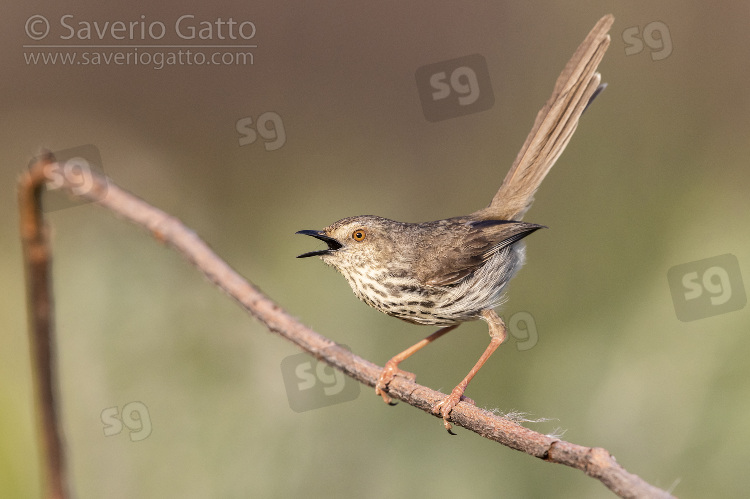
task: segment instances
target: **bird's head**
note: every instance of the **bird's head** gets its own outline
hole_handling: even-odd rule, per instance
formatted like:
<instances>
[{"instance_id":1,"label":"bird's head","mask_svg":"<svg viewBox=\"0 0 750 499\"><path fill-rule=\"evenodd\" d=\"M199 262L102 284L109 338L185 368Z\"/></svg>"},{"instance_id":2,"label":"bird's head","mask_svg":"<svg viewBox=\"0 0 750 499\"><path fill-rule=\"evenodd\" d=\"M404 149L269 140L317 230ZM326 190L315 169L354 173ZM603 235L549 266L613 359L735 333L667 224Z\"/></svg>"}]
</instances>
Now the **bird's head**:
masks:
<instances>
[{"instance_id":1,"label":"bird's head","mask_svg":"<svg viewBox=\"0 0 750 499\"><path fill-rule=\"evenodd\" d=\"M346 218L338 221L321 230L301 230L296 233L313 237L326 243L327 248L300 254L298 258L320 256L323 262L338 269L345 277L349 278L351 273L364 269L368 269L372 272L379 272L389 268L395 255L394 248L394 239L404 232L406 224L375 216L366 215Z\"/></svg>"}]
</instances>

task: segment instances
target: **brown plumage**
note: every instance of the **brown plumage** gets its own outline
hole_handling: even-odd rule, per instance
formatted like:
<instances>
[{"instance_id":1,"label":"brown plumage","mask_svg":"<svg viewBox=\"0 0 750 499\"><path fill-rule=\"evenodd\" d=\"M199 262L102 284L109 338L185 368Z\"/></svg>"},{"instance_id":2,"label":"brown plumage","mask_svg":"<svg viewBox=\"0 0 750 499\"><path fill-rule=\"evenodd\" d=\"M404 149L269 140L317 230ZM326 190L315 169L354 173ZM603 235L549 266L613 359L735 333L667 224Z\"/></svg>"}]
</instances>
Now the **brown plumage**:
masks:
<instances>
[{"instance_id":1,"label":"brown plumage","mask_svg":"<svg viewBox=\"0 0 750 499\"><path fill-rule=\"evenodd\" d=\"M581 115L600 87L600 75L595 71L609 44L608 31L614 21L610 14L600 20L579 47L558 78L551 97L538 114L531 132L490 205L469 215L424 223L403 223L371 215L351 217L340 220L320 231L306 230L297 232L323 240L328 245L326 249L306 253L298 257L320 256L325 263L334 267L346 278L355 294L369 305L387 314L413 323L446 326L422 341L388 361L375 390L388 403L387 385L399 373L398 364L429 343L466 321L481 319L487 321L491 339L490 344L475 366L449 396L434 408L443 417L445 426L450 432L449 413L460 400L469 382L483 364L508 335L505 326L493 309L501 304L506 285L524 263L524 245L522 239L543 226L519 221L532 203L534 194L544 178L564 149L576 128Z\"/></svg>"}]
</instances>

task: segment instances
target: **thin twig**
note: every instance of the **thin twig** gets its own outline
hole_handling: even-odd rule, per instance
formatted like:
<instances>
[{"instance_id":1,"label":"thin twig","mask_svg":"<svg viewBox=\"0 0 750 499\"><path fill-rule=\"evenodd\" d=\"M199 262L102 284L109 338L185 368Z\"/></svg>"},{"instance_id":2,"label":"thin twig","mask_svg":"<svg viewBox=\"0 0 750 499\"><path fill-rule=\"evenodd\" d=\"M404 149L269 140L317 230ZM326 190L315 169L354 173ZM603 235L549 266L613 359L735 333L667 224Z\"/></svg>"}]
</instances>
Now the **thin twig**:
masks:
<instances>
[{"instance_id":1,"label":"thin twig","mask_svg":"<svg viewBox=\"0 0 750 499\"><path fill-rule=\"evenodd\" d=\"M42 468L47 486L47 498L62 499L67 498L67 480L65 456L57 411L57 387L54 322L51 275L51 248L48 241L48 232L44 222L41 201L45 177L44 166L52 164L53 158L47 153L36 163L35 167L21 177L19 187L20 228L25 266L28 298L29 336L35 390L39 408L38 421L40 428L41 452L43 461Z\"/></svg>"},{"instance_id":2,"label":"thin twig","mask_svg":"<svg viewBox=\"0 0 750 499\"><path fill-rule=\"evenodd\" d=\"M303 350L364 384L374 387L382 368L355 355L302 324L240 275L212 251L208 245L177 219L116 186L111 180L92 172L93 188L78 197L93 201L120 216L146 229L158 240L174 248L201 271L205 276L269 329L297 345ZM451 421L484 437L543 460L576 468L597 479L619 496L625 498L670 498L670 494L649 484L639 477L626 471L605 449L584 447L532 431L511 420L461 401L451 412ZM20 181L21 221L25 253L35 273L28 272L29 290L36 290L38 286L49 286L49 245L44 235L41 208L38 199L44 176L45 160L33 165ZM41 385L49 387L49 396L42 392L39 403L45 418L45 436L57 445L45 444L45 452L54 454L48 459L50 480L58 478L62 490L64 471L59 434L47 435L57 427L52 394L54 383L53 358L44 366L42 356L37 356L35 366ZM431 410L445 395L402 377L396 377L389 385L389 395L436 417ZM32 317L32 336L40 336L35 324L46 324L51 338L51 311L49 295L32 293L29 298ZM72 195L74 186L66 180L63 188ZM37 261L43 261L43 265L33 265Z\"/></svg>"}]
</instances>

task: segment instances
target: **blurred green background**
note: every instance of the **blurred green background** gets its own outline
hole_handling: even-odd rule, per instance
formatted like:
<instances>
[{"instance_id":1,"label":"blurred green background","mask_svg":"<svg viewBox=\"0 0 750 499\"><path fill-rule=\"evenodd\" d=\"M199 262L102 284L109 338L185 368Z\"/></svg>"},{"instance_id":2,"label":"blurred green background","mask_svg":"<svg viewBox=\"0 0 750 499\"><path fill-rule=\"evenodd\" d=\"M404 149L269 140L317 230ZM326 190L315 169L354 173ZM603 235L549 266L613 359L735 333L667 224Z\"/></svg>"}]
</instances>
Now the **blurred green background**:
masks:
<instances>
[{"instance_id":1,"label":"blurred green background","mask_svg":"<svg viewBox=\"0 0 750 499\"><path fill-rule=\"evenodd\" d=\"M663 2L486 2L469 6L453 2L367 3L254 2L113 4L44 2L7 5L1 24L1 99L0 294L0 497L39 497L40 487L15 190L16 177L41 146L59 151L92 143L100 151L104 170L121 186L186 222L234 267L306 324L378 364L433 331L384 316L356 300L342 277L318 261L293 258L322 245L293 232L323 226L349 215L375 214L403 221L424 221L464 214L486 205L499 186L563 66L594 23L607 12L615 15L611 46L599 70L610 86L586 113L572 141L544 183L526 220L551 227L528 238L527 266L514 280L502 316L528 312L539 338L528 350L513 337L482 370L466 393L480 405L552 420L527 426L584 445L605 447L631 472L682 497L740 497L747 491L750 453L749 307L684 323L677 318L666 274L671 267L730 253L737 257L746 290L750 281L750 123L748 3L735 3ZM74 488L80 498L184 497L610 497L606 488L578 471L545 463L460 430L450 438L437 420L407 406L388 407L366 387L354 401L299 413L290 409L281 370L282 359L300 352L253 321L173 252L96 206L86 205L51 212L62 414ZM72 15L68 22L163 21L169 33L156 43L228 44L232 40L187 41L174 37L174 20L188 13L198 21L251 20L257 28L253 65L176 66L27 64L28 44L77 42L59 39L61 16ZM477 53L485 57L496 101L490 110L436 122L424 119L414 75L420 66ZM448 391L463 377L488 342L485 323L466 324L403 364L429 387ZM144 403L152 434L132 442L128 430L107 437L101 411ZM236 122L271 112L281 118L286 140L275 151L263 137L243 146ZM23 31L34 14L52 21L51 39L36 43ZM111 44L124 53L150 40L96 39L81 42ZM660 29L638 48L648 25Z\"/></svg>"}]
</instances>

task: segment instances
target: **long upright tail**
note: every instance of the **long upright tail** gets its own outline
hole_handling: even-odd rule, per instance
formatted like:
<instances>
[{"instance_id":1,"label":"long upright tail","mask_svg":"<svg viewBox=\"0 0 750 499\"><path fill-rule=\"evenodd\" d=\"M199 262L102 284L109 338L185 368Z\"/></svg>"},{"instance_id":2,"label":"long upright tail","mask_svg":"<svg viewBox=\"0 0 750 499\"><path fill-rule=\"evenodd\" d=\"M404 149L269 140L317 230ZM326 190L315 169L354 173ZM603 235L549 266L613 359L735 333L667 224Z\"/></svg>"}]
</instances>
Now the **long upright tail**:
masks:
<instances>
[{"instance_id":1,"label":"long upright tail","mask_svg":"<svg viewBox=\"0 0 750 499\"><path fill-rule=\"evenodd\" d=\"M551 97L537 115L534 125L511 168L489 206L472 214L479 218L520 220L533 202L533 197L540 184L563 151L574 133L581 115L590 101L596 94L601 78L596 71L610 42L608 32L615 19L611 14L600 19L578 48L558 78Z\"/></svg>"}]
</instances>

